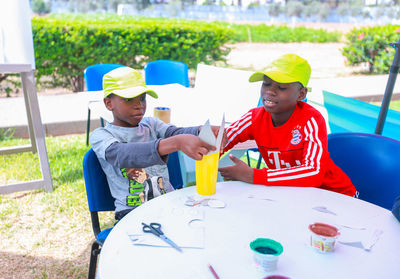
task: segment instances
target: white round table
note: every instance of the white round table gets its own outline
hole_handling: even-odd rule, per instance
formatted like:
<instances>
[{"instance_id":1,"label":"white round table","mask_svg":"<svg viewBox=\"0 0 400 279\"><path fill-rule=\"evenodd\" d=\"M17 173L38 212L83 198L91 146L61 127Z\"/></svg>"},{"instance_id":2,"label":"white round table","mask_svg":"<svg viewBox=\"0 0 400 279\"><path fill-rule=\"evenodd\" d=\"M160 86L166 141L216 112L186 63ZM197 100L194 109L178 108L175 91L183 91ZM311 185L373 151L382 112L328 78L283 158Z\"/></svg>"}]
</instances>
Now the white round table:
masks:
<instances>
[{"instance_id":1,"label":"white round table","mask_svg":"<svg viewBox=\"0 0 400 279\"><path fill-rule=\"evenodd\" d=\"M293 278L400 278L400 224L388 210L354 198L328 191L309 187L269 187L238 182L222 182L217 184L216 194L209 197L226 202L226 208L213 208L201 205L190 207L184 204L188 196L201 197L197 195L195 186L178 190L154 199L142 205L130 213L117 224L108 237L102 249L98 266L98 271L100 279L118 278L214 278L207 265L211 264L220 278L263 278L268 275L277 274ZM338 241L351 242L363 238L377 228L384 232L370 251L337 242L334 252L324 254L314 251L310 245L310 235L308 225L315 222L323 222L337 226L342 233ZM183 254L168 246L160 247L134 245L128 235L142 232L142 223L160 222L165 235L178 244L184 240L190 244L192 231L196 232L193 246L203 245L204 249L183 248ZM258 270L253 261L253 254L249 247L250 242L259 237L274 239L283 245L284 250L279 258L277 270L273 272L265 272ZM316 209L324 207L332 213L328 213ZM190 226L186 223L193 219L199 219L203 221L193 221ZM181 230L182 224L190 230Z\"/></svg>"}]
</instances>

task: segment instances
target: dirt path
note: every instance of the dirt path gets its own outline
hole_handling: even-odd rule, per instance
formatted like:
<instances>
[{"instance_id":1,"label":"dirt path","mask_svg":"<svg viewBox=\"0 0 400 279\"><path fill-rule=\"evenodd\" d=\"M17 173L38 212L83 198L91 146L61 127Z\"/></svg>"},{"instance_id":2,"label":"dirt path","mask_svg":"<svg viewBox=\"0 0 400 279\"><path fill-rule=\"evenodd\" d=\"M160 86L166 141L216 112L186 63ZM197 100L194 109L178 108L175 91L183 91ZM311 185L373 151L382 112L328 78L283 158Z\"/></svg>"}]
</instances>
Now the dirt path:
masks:
<instances>
[{"instance_id":1,"label":"dirt path","mask_svg":"<svg viewBox=\"0 0 400 279\"><path fill-rule=\"evenodd\" d=\"M234 68L252 70L261 70L267 66L271 61L284 54L289 53L294 53L299 55L306 59L310 64L312 69L312 78L326 78L344 76L348 76L361 69L360 67L351 67L346 65L346 59L341 55L341 50L345 45L342 43L326 43L322 44L314 43L240 43L229 46L233 49L228 56L228 65Z\"/></svg>"}]
</instances>

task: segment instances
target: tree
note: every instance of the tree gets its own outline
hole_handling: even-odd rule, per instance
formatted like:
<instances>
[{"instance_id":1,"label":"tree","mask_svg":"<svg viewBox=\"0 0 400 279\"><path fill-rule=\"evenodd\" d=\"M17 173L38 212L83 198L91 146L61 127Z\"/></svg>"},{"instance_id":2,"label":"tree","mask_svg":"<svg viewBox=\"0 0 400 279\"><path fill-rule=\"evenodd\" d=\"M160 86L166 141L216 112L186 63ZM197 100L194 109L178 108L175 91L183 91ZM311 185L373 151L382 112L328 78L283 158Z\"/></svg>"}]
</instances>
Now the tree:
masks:
<instances>
[{"instance_id":1,"label":"tree","mask_svg":"<svg viewBox=\"0 0 400 279\"><path fill-rule=\"evenodd\" d=\"M46 14L50 12L51 8L51 6L49 2L45 2L44 0L33 0L32 3L32 10L34 13L41 14Z\"/></svg>"},{"instance_id":2,"label":"tree","mask_svg":"<svg viewBox=\"0 0 400 279\"><path fill-rule=\"evenodd\" d=\"M279 3L273 3L268 6L268 13L270 16L274 16L276 17L280 15L283 11L283 8L281 4Z\"/></svg>"},{"instance_id":3,"label":"tree","mask_svg":"<svg viewBox=\"0 0 400 279\"><path fill-rule=\"evenodd\" d=\"M286 10L286 15L289 17L301 17L302 13L303 15L304 6L301 2L295 1L291 1L285 6Z\"/></svg>"}]
</instances>

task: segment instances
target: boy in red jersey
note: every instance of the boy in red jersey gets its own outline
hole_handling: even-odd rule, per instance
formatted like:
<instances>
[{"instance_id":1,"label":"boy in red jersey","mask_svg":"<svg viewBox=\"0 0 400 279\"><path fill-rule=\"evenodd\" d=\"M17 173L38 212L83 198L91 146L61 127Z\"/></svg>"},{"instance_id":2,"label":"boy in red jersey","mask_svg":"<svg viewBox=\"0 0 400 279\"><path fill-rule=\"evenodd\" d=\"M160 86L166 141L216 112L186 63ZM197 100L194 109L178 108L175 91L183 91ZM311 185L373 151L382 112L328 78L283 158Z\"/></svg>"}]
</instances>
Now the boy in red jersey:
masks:
<instances>
[{"instance_id":1,"label":"boy in red jersey","mask_svg":"<svg viewBox=\"0 0 400 279\"><path fill-rule=\"evenodd\" d=\"M227 151L238 143L251 139L255 139L259 150L268 168L254 169L230 154L230 159L234 162L233 166L218 168L224 179L244 181L244 182L272 186L287 186L316 187L352 196L356 195L356 190L349 178L331 159L327 147L327 133L325 121L322 115L310 105L302 101L307 95L307 86L311 73L311 69L307 61L294 54L286 54L271 63L265 72L257 72L250 76L249 82L263 81L261 88L261 99L263 107L253 108L245 114L237 121L231 124L226 130L228 140L223 152Z\"/></svg>"}]
</instances>

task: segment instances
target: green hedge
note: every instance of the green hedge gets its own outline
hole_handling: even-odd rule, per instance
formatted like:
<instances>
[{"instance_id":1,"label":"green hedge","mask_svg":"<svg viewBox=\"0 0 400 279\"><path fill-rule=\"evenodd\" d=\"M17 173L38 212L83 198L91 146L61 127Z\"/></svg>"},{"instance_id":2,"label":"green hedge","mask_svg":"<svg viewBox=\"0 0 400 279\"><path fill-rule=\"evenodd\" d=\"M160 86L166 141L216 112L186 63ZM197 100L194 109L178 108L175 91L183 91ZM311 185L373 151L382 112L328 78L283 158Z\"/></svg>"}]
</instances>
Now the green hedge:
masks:
<instances>
[{"instance_id":1,"label":"green hedge","mask_svg":"<svg viewBox=\"0 0 400 279\"><path fill-rule=\"evenodd\" d=\"M352 29L346 36L346 44L341 53L346 57L349 64L352 65L358 65L364 63L368 65L370 73L381 74L388 74L394 57L395 49L388 44L397 42L400 38L400 25L386 25L384 26L377 26Z\"/></svg>"},{"instance_id":2,"label":"green hedge","mask_svg":"<svg viewBox=\"0 0 400 279\"><path fill-rule=\"evenodd\" d=\"M132 17L120 17L113 15L71 15L67 14L43 18L36 17L32 19L32 25L38 83L45 86L60 86L78 91L83 91L83 70L90 65L100 63L115 63L127 65L138 69L143 68L147 62L162 59L175 60L185 62L191 68L195 68L199 62L209 64L215 61L224 61L230 49L224 46L234 32L228 28L210 23L184 20L148 19L136 19ZM46 76L51 78L41 78Z\"/></svg>"},{"instance_id":3,"label":"green hedge","mask_svg":"<svg viewBox=\"0 0 400 279\"><path fill-rule=\"evenodd\" d=\"M235 31L235 35L232 38L233 41L240 42L263 42L267 43L272 42L280 42L284 43L293 42L313 42L317 43L336 42L340 41L342 34L341 32L331 32L321 29L313 29L300 26L298 27L291 27L284 25L273 25L259 24L255 25L247 24L231 24L219 22L222 26L226 26L231 28Z\"/></svg>"}]
</instances>

